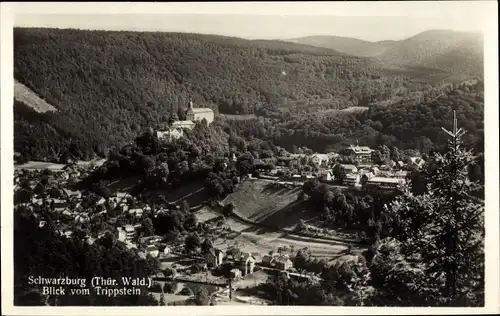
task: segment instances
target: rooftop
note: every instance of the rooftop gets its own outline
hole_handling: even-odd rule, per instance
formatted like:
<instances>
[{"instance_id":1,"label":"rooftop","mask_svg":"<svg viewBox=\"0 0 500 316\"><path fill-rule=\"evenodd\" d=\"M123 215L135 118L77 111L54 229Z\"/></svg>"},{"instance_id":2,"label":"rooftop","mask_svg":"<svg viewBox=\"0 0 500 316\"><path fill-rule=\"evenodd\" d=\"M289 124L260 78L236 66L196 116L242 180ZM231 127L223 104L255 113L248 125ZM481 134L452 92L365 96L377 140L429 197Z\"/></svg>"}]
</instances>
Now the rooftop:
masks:
<instances>
[{"instance_id":1,"label":"rooftop","mask_svg":"<svg viewBox=\"0 0 500 316\"><path fill-rule=\"evenodd\" d=\"M404 183L404 180L395 178L376 177L375 177L374 177L369 180L370 183L384 183L393 184Z\"/></svg>"},{"instance_id":2,"label":"rooftop","mask_svg":"<svg viewBox=\"0 0 500 316\"><path fill-rule=\"evenodd\" d=\"M353 169L358 168L354 165L350 164L342 164L341 166L345 169Z\"/></svg>"},{"instance_id":3,"label":"rooftop","mask_svg":"<svg viewBox=\"0 0 500 316\"><path fill-rule=\"evenodd\" d=\"M192 109L194 113L213 113L214 111L210 108L194 108Z\"/></svg>"},{"instance_id":4,"label":"rooftop","mask_svg":"<svg viewBox=\"0 0 500 316\"><path fill-rule=\"evenodd\" d=\"M350 148L352 150L356 153L371 153L373 150L370 148L366 146L355 146L351 145Z\"/></svg>"}]
</instances>

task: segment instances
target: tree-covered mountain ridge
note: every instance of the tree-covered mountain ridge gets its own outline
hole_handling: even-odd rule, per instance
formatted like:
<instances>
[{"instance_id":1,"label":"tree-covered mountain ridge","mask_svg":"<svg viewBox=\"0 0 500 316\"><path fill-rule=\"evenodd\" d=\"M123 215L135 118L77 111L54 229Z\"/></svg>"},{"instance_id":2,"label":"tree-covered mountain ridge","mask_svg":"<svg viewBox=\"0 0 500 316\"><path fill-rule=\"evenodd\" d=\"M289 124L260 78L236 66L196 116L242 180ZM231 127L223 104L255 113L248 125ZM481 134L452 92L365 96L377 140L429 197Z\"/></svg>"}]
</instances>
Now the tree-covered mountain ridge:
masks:
<instances>
[{"instance_id":1,"label":"tree-covered mountain ridge","mask_svg":"<svg viewBox=\"0 0 500 316\"><path fill-rule=\"evenodd\" d=\"M96 154L103 155L107 149L129 143L141 131L148 127L165 126L173 114L177 118L191 98L197 106L213 108L216 113L262 115L298 102L312 109L319 103L323 109L340 109L398 97L430 88L426 83L414 83L416 76L421 81L424 76L405 73L386 75L380 62L372 58L349 56L330 49L278 41L244 39L212 35L152 32L89 31L68 29L14 28L14 74L16 79L57 109L55 113L34 114L21 102L17 102L14 109L15 127L15 150L32 159L51 160L65 152L72 152L75 157L87 158Z\"/></svg>"},{"instance_id":2,"label":"tree-covered mountain ridge","mask_svg":"<svg viewBox=\"0 0 500 316\"><path fill-rule=\"evenodd\" d=\"M430 30L422 32L403 40L391 41L381 41L371 42L347 37L331 36L313 36L291 39L291 42L333 49L349 55L375 57L387 65L402 65L435 68L455 74L462 74L474 76L483 76L483 56L484 52L483 45L483 37L481 33L444 30Z\"/></svg>"}]
</instances>

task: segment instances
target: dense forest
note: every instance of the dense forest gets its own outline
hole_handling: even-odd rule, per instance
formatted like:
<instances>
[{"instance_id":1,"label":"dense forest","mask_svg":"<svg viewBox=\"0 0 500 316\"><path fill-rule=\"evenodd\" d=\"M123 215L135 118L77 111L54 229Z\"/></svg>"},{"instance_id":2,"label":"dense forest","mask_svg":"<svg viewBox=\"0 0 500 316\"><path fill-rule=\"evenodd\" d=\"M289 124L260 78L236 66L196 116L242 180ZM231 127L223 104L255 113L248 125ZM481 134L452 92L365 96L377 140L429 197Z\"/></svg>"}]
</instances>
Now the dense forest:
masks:
<instances>
[{"instance_id":1,"label":"dense forest","mask_svg":"<svg viewBox=\"0 0 500 316\"><path fill-rule=\"evenodd\" d=\"M335 36L313 36L291 39L290 42L312 45L318 47L330 48L349 55L358 56L375 57L382 62L401 67L409 66L424 67L429 71L433 69L442 71L444 76L452 76L465 78L469 76L483 76L483 40L481 34L446 30L430 30L422 32L403 40L391 40L372 42L352 38Z\"/></svg>"},{"instance_id":2,"label":"dense forest","mask_svg":"<svg viewBox=\"0 0 500 316\"><path fill-rule=\"evenodd\" d=\"M457 119L460 125L469 132L464 136L464 143L478 152L483 152L484 142L484 99L479 93L483 88L480 83L468 86L462 85L442 91L439 97L418 103L414 101L397 103L391 106L370 106L367 111L356 113L322 112L308 113L289 113L268 118L255 118L243 121L227 121L228 129L249 139L256 138L266 140L290 150L299 146L306 146L314 151L323 152L333 150L337 151L351 144L360 144L376 147L380 145L393 146L403 149L416 149L424 153L434 148L446 145L446 135L441 132L441 127L450 128L452 111L456 110L458 114Z\"/></svg>"},{"instance_id":3,"label":"dense forest","mask_svg":"<svg viewBox=\"0 0 500 316\"><path fill-rule=\"evenodd\" d=\"M236 114L253 113L263 108L295 100L336 99L345 100L354 105L381 86L393 87L405 81L391 78L389 84L385 85L374 63L367 59L346 56L331 50L290 43L270 41L250 41L234 38L189 34L122 32L39 29L16 29L14 34L15 78L28 87L58 109L57 113L45 114L36 119L16 103L15 112L15 148L31 159L54 159L54 155L71 150L84 159L94 154L103 155L106 148L127 143L142 129L167 122L169 115L184 107L191 97L198 106L211 107L220 112Z\"/></svg>"},{"instance_id":4,"label":"dense forest","mask_svg":"<svg viewBox=\"0 0 500 316\"><path fill-rule=\"evenodd\" d=\"M258 139L291 149L293 145L307 146L316 151L336 149L356 141L369 145L385 143L391 146L426 150L443 141L436 131L447 122L451 108L458 109L460 122L470 131L467 144L482 144L482 117L483 113L482 84L464 86L443 83L432 86L421 81L427 74L401 73L389 75L375 59L349 56L329 49L278 41L252 41L229 37L176 33L93 31L16 28L14 32L15 78L57 108L58 112L38 114L16 100L14 109L15 149L26 160L64 161L68 157L83 159L106 155L109 149L127 144L148 127L162 127L185 107L191 98L197 106L213 108L217 113L234 114L256 114L257 118L247 121L217 121L227 134L242 137L249 141ZM337 111L354 106L370 107L369 111L362 113L341 113Z\"/></svg>"}]
</instances>

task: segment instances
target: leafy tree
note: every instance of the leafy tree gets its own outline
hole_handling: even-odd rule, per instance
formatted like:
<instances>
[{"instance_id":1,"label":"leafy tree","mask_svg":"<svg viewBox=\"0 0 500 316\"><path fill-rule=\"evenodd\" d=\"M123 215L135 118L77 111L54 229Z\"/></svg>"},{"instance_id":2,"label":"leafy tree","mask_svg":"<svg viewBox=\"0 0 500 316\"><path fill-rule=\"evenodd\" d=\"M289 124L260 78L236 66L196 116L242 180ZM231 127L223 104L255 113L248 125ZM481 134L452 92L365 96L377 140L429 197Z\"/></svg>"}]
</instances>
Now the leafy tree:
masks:
<instances>
[{"instance_id":1,"label":"leafy tree","mask_svg":"<svg viewBox=\"0 0 500 316\"><path fill-rule=\"evenodd\" d=\"M294 261L294 265L298 268L304 268L309 261L311 257L311 253L310 249L306 248L303 248L299 249L295 257Z\"/></svg>"},{"instance_id":2,"label":"leafy tree","mask_svg":"<svg viewBox=\"0 0 500 316\"><path fill-rule=\"evenodd\" d=\"M377 149L372 152L371 157L373 163L376 164L380 165L384 163L384 158L381 152Z\"/></svg>"},{"instance_id":3,"label":"leafy tree","mask_svg":"<svg viewBox=\"0 0 500 316\"><path fill-rule=\"evenodd\" d=\"M239 258L241 255L241 250L239 248L235 247L232 247L228 249L226 253L227 253L228 256L232 256L234 258Z\"/></svg>"},{"instance_id":4,"label":"leafy tree","mask_svg":"<svg viewBox=\"0 0 500 316\"><path fill-rule=\"evenodd\" d=\"M190 207L187 201L186 200L182 200L181 205L181 211L187 214L190 213Z\"/></svg>"},{"instance_id":5,"label":"leafy tree","mask_svg":"<svg viewBox=\"0 0 500 316\"><path fill-rule=\"evenodd\" d=\"M339 180L338 181L342 184L346 177L346 173L344 168L339 164L336 164L332 170L332 174L336 177L334 178Z\"/></svg>"},{"instance_id":6,"label":"leafy tree","mask_svg":"<svg viewBox=\"0 0 500 316\"><path fill-rule=\"evenodd\" d=\"M154 235L154 227L152 221L148 216L141 221L141 229L145 236L150 236Z\"/></svg>"},{"instance_id":7,"label":"leafy tree","mask_svg":"<svg viewBox=\"0 0 500 316\"><path fill-rule=\"evenodd\" d=\"M197 224L197 219L195 215L196 214L190 213L185 217L184 226L184 228L188 231L195 231L198 223Z\"/></svg>"},{"instance_id":8,"label":"leafy tree","mask_svg":"<svg viewBox=\"0 0 500 316\"><path fill-rule=\"evenodd\" d=\"M182 295L189 296L193 295L193 291L188 287L184 287L180 292L179 294Z\"/></svg>"},{"instance_id":9,"label":"leafy tree","mask_svg":"<svg viewBox=\"0 0 500 316\"><path fill-rule=\"evenodd\" d=\"M160 299L159 304L160 306L164 306L166 305L164 293L162 292L160 295Z\"/></svg>"},{"instance_id":10,"label":"leafy tree","mask_svg":"<svg viewBox=\"0 0 500 316\"><path fill-rule=\"evenodd\" d=\"M210 239L206 238L203 242L201 246L202 253L204 254L208 252L212 247L213 249L213 243Z\"/></svg>"},{"instance_id":11,"label":"leafy tree","mask_svg":"<svg viewBox=\"0 0 500 316\"><path fill-rule=\"evenodd\" d=\"M207 289L204 287L199 287L194 294L194 303L197 305L206 306L204 305L209 305L209 301L210 299Z\"/></svg>"},{"instance_id":12,"label":"leafy tree","mask_svg":"<svg viewBox=\"0 0 500 316\"><path fill-rule=\"evenodd\" d=\"M163 289L163 292L166 293L173 294L176 288L176 287L175 283L171 282L165 282Z\"/></svg>"},{"instance_id":13,"label":"leafy tree","mask_svg":"<svg viewBox=\"0 0 500 316\"><path fill-rule=\"evenodd\" d=\"M17 204L27 203L30 202L33 197L33 192L30 190L22 188L22 189L16 191L14 195L14 203Z\"/></svg>"},{"instance_id":14,"label":"leafy tree","mask_svg":"<svg viewBox=\"0 0 500 316\"><path fill-rule=\"evenodd\" d=\"M196 234L192 234L188 236L187 235L185 242L185 251L188 253L190 253L197 250L201 245L201 242L199 236Z\"/></svg>"},{"instance_id":15,"label":"leafy tree","mask_svg":"<svg viewBox=\"0 0 500 316\"><path fill-rule=\"evenodd\" d=\"M224 206L222 210L224 217L230 217L233 213L235 208L233 203L232 202L225 205Z\"/></svg>"}]
</instances>

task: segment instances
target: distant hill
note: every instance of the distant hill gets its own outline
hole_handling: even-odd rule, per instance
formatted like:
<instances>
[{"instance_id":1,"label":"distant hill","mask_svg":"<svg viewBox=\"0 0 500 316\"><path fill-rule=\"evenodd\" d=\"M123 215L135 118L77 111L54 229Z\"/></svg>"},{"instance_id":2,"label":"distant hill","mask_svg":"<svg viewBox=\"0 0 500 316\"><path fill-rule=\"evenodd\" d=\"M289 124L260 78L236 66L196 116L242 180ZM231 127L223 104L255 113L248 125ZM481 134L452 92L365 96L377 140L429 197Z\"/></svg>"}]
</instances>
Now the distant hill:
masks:
<instances>
[{"instance_id":1,"label":"distant hill","mask_svg":"<svg viewBox=\"0 0 500 316\"><path fill-rule=\"evenodd\" d=\"M336 36L309 36L288 40L291 42L320 47L329 48L349 55L367 57L372 57L379 56L392 47L398 42L394 41L385 41L371 42L353 38Z\"/></svg>"},{"instance_id":2,"label":"distant hill","mask_svg":"<svg viewBox=\"0 0 500 316\"><path fill-rule=\"evenodd\" d=\"M388 64L398 64L434 68L446 71L455 74L461 74L473 76L483 76L483 39L480 34L442 30L434 30L421 33L402 41L388 49L382 54L378 56L380 60Z\"/></svg>"},{"instance_id":3,"label":"distant hill","mask_svg":"<svg viewBox=\"0 0 500 316\"><path fill-rule=\"evenodd\" d=\"M291 39L291 42L304 44L333 49L346 54L355 56L376 57L386 66L391 68L407 66L441 70L453 75L462 75L466 77L483 75L483 40L481 34L444 30L429 30L401 41L387 41L371 42L350 38L334 36L314 36Z\"/></svg>"}]
</instances>

